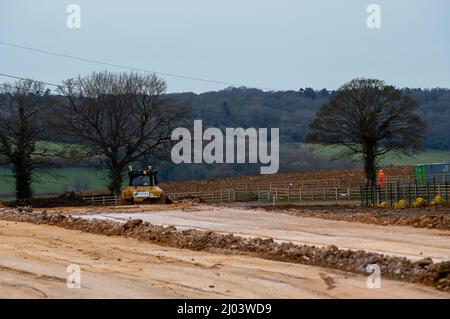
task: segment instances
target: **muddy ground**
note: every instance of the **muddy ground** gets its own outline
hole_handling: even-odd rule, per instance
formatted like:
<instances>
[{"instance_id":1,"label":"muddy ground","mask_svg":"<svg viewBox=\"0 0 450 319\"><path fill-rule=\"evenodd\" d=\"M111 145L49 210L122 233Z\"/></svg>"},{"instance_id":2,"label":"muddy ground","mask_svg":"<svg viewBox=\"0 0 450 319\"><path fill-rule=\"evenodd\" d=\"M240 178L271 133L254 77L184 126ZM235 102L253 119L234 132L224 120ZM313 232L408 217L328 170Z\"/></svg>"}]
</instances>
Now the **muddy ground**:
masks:
<instances>
[{"instance_id":1,"label":"muddy ground","mask_svg":"<svg viewBox=\"0 0 450 319\"><path fill-rule=\"evenodd\" d=\"M81 218L57 214L48 214L44 212L33 212L20 209L16 210L3 210L0 217L6 220L52 225L101 235L130 237L164 246L216 253L239 254L279 261L331 268L362 274L366 272L366 267L370 264L377 264L381 269L382 277L387 278L429 285L444 291L450 291L450 262L442 262L436 263L429 257L417 261L413 261L403 257L391 256L359 250L341 249L334 245L321 247L283 242L279 243L270 238L264 239L256 237L248 238L227 234L222 234L210 231L191 230L178 230L173 226L166 227L153 225L140 219L131 219L127 221L117 222L109 220L87 219L91 215L85 215Z\"/></svg>"},{"instance_id":2,"label":"muddy ground","mask_svg":"<svg viewBox=\"0 0 450 319\"><path fill-rule=\"evenodd\" d=\"M218 232L224 234L230 233L244 237L250 237L273 238L277 243L290 242L301 245L305 244L323 247L331 245L335 245L341 249L361 250L416 260L429 257L438 262L450 260L450 232L443 230L406 227L387 225L376 225L354 222L331 220L320 218L305 217L283 214L256 209L249 209L211 206L200 204L169 206L113 207L105 208L93 207L86 210L75 208L60 210L52 210L51 213L60 213L92 219L98 219L125 222L130 219L141 219L156 225L167 226L174 226L181 230L193 229Z\"/></svg>"},{"instance_id":3,"label":"muddy ground","mask_svg":"<svg viewBox=\"0 0 450 319\"><path fill-rule=\"evenodd\" d=\"M169 205L71 207L42 209L20 208L0 208L0 218L10 222L0 221L0 286L4 291L17 290L19 296L90 297L136 297L140 294L144 297L324 297L450 297L430 292L426 285L450 293L450 232L445 228L447 215L445 209L394 212L362 209L350 206L338 207L318 207L239 208L212 206L192 201L186 201ZM75 243L71 240L78 241L79 251L86 245L97 253L84 261L91 281L100 288L96 291L86 290L81 294L67 291L63 283L46 285L44 276L36 275L35 267L44 273L46 265L53 270L58 262L52 258L68 261L63 255L72 255ZM231 272L223 284L231 289L216 291L217 283L207 284L211 274L192 260L169 276L166 269L173 261L160 260L162 269L150 276L146 270L139 273L133 265L137 259L148 260L153 267L154 251L170 251L172 258L185 260L184 256L193 254L203 260L227 260L238 263L226 270ZM97 259L108 259L104 267L115 267L125 259L118 257L115 263L108 255L115 256L108 246L109 242L128 247L128 252L119 252L125 255L138 250L135 239L145 242L138 245L150 245L146 253L138 258L139 252L129 261L130 270L108 275L97 269ZM381 267L382 276L388 287L384 294L379 294L378 290L368 289L365 283L367 277L366 266L375 263ZM430 213L442 219L428 227L410 224L408 220L425 216ZM189 275L184 276L183 267L199 272L198 283L188 284ZM43 256L34 256L38 261L30 262L31 247L41 246ZM258 293L249 286L260 284L261 276L268 280L259 287L265 291ZM403 222L391 223L379 223L389 218L402 218ZM120 291L107 291L115 285L129 287ZM92 236L98 236L97 243L86 240ZM67 233L68 238L62 239L58 232ZM264 285L272 285L283 289L269 289ZM147 276L152 285L141 282ZM293 279L292 269L299 273ZM164 277L165 284L156 285ZM26 238L29 244L19 245ZM140 279L134 282L135 271ZM241 266L251 271L242 272ZM238 281L241 286L233 287ZM24 229L32 229L30 234ZM52 231L56 239L52 240Z\"/></svg>"},{"instance_id":4,"label":"muddy ground","mask_svg":"<svg viewBox=\"0 0 450 319\"><path fill-rule=\"evenodd\" d=\"M88 206L90 203L82 199L82 197L74 192L69 192L54 196L45 196L26 199L14 200L1 203L0 207L2 206L15 208L20 207L27 206L31 206L35 208L46 208L57 207L80 206Z\"/></svg>"},{"instance_id":5,"label":"muddy ground","mask_svg":"<svg viewBox=\"0 0 450 319\"><path fill-rule=\"evenodd\" d=\"M164 247L130 238L98 235L53 226L5 221L0 221L0 298L188 298L449 298L449 293L439 291L434 288L412 283L382 279L380 289L368 289L366 284L367 276L326 268L254 258L246 256L230 255ZM81 289L69 289L66 285L67 274L66 269L69 264L78 264L81 269Z\"/></svg>"},{"instance_id":6,"label":"muddy ground","mask_svg":"<svg viewBox=\"0 0 450 319\"><path fill-rule=\"evenodd\" d=\"M422 228L450 230L450 206L439 206L420 208L392 209L388 208L386 209L361 207L357 205L330 205L322 206L320 205L305 207L294 205L284 205L260 207L256 204L253 208L262 209L271 212L287 214L304 217L313 217L334 220L356 222L371 224L382 225L413 226L411 227Z\"/></svg>"}]
</instances>

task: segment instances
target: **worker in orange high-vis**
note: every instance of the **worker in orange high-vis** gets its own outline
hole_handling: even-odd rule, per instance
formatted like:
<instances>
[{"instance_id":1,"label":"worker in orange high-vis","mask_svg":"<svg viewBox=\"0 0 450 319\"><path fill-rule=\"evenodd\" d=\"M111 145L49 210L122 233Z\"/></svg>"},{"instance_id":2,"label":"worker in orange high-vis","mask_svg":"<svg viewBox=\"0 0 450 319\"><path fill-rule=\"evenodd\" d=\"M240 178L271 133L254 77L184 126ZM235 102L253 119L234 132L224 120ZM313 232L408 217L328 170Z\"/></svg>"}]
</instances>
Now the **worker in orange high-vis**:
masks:
<instances>
[{"instance_id":1,"label":"worker in orange high-vis","mask_svg":"<svg viewBox=\"0 0 450 319\"><path fill-rule=\"evenodd\" d=\"M383 171L384 170L380 170L378 174L378 184L380 188L383 188L385 185L385 175Z\"/></svg>"}]
</instances>

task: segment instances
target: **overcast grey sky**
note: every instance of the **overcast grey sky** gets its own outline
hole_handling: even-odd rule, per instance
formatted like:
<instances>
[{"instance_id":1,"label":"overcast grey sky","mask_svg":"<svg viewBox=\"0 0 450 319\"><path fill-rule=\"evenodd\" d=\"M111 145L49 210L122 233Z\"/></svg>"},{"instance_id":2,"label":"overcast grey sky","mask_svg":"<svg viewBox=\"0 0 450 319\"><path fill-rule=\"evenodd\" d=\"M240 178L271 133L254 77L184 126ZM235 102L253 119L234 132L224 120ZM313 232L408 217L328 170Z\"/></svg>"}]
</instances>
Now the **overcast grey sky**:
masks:
<instances>
[{"instance_id":1,"label":"overcast grey sky","mask_svg":"<svg viewBox=\"0 0 450 319\"><path fill-rule=\"evenodd\" d=\"M235 83L252 87L269 88L277 90L298 89L305 86L334 89L355 77L375 77L400 87L450 87L450 0L271 0L166 0L162 1L50 0L0 0L0 41L92 59L162 72ZM0 45L0 72L58 83L63 79L108 68L104 66L67 59ZM169 92L193 91L198 92L222 89L228 85L165 77ZM81 6L81 29L70 29L66 27L67 6L73 2ZM381 29L368 29L366 7L372 3L381 5ZM120 72L120 68L109 67L109 69ZM3 76L0 81L8 81Z\"/></svg>"}]
</instances>

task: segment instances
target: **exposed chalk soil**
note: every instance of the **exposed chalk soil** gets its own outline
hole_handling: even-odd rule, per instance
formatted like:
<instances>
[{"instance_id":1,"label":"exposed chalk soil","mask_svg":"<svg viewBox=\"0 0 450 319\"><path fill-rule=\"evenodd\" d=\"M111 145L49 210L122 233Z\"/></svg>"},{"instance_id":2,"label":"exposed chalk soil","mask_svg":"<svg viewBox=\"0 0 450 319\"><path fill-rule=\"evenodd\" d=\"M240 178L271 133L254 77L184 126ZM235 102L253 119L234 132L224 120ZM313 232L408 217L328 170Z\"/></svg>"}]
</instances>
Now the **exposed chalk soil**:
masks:
<instances>
[{"instance_id":1,"label":"exposed chalk soil","mask_svg":"<svg viewBox=\"0 0 450 319\"><path fill-rule=\"evenodd\" d=\"M52 225L97 234L112 236L123 236L151 242L164 246L202 251L230 254L241 254L275 260L333 268L358 273L365 273L367 265L376 264L380 265L382 277L424 284L446 291L450 291L450 262L434 263L429 257L415 262L403 257L386 256L381 254L363 251L341 250L335 246L321 247L288 243L276 243L272 239L250 238L244 238L229 234L219 234L211 231L191 230L178 231L174 226L156 226L141 220L130 220L124 223L102 220L90 220L59 214L48 214L44 212L33 212L31 208L20 208L16 209L0 209L0 218L5 220Z\"/></svg>"},{"instance_id":2,"label":"exposed chalk soil","mask_svg":"<svg viewBox=\"0 0 450 319\"><path fill-rule=\"evenodd\" d=\"M0 298L209 298L296 298L363 298L382 299L450 298L450 292L440 291L432 287L421 284L382 278L380 288L372 289L367 285L369 274L352 273L330 268L284 262L242 255L233 255L166 247L145 241L119 236L106 236L94 234L47 225L12 221L0 220ZM67 288L66 281L68 276L67 269L69 264L78 264L82 273L81 287L77 289Z\"/></svg>"}]
</instances>

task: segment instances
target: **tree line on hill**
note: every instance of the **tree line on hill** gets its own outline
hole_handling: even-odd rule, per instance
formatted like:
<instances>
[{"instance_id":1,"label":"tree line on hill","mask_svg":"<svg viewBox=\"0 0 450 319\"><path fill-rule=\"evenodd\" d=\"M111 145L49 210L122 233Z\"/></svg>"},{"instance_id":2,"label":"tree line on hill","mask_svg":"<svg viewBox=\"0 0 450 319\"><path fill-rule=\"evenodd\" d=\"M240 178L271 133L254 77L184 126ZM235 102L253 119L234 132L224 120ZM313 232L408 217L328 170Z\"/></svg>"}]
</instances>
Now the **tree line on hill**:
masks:
<instances>
[{"instance_id":1,"label":"tree line on hill","mask_svg":"<svg viewBox=\"0 0 450 319\"><path fill-rule=\"evenodd\" d=\"M191 93L174 93L168 95L173 101L191 105L193 118L202 119L210 126L225 128L226 127L279 127L281 140L286 143L295 142L303 142L308 132L308 126L313 120L316 113L321 106L329 102L330 98L335 97L336 91L323 90L314 90L310 88L301 89L297 91L264 91L256 89L230 87L224 90L199 94ZM450 150L450 89L439 88L429 89L421 89L405 88L401 90L404 94L411 96L418 104L417 112L428 125L425 136L424 145L426 149Z\"/></svg>"}]
</instances>

